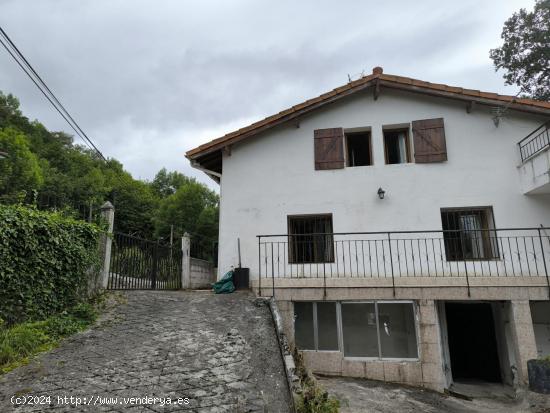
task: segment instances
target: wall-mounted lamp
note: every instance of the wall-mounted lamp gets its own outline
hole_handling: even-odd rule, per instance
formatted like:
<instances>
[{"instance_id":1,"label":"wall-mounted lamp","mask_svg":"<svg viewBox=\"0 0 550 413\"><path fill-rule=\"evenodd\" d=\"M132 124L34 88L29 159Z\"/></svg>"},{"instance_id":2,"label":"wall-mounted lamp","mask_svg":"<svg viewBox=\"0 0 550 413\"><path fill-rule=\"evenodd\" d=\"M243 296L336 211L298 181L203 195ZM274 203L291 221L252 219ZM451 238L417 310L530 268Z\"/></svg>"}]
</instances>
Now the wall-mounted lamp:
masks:
<instances>
[{"instance_id":1,"label":"wall-mounted lamp","mask_svg":"<svg viewBox=\"0 0 550 413\"><path fill-rule=\"evenodd\" d=\"M377 192L378 196L380 199L384 199L385 193L385 191L380 187Z\"/></svg>"}]
</instances>

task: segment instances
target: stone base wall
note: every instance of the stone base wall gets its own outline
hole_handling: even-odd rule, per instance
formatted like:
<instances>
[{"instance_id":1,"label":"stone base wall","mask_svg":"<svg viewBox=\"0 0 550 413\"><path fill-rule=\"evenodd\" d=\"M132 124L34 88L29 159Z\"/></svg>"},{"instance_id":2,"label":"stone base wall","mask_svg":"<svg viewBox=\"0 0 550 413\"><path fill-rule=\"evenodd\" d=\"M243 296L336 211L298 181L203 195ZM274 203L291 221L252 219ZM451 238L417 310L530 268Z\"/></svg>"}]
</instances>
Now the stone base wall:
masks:
<instances>
[{"instance_id":1,"label":"stone base wall","mask_svg":"<svg viewBox=\"0 0 550 413\"><path fill-rule=\"evenodd\" d=\"M548 289L540 279L530 279L519 285L513 285L522 280L506 281L507 285L492 285L493 280L478 280L470 289L470 296L465 287L456 285L440 286L423 285L399 287L394 290L390 287L381 285L368 287L354 284L359 282L342 279L338 287L326 288L319 286L307 287L308 284L297 286L305 280L276 280L275 296L282 316L284 329L290 344L294 346L294 314L293 301L316 301L331 300L335 301L358 300L391 300L395 299L412 300L416 303L419 357L418 361L370 360L347 359L341 351L302 351L307 366L314 372L323 374L367 378L424 387L442 392L449 385L445 372L445 359L443 351L441 325L439 318L438 301L457 301L461 302L478 301L501 303L506 302L510 312L504 315L509 326L509 337L499 343L511 357L505 360L509 365L501 366L515 376L512 378L517 386L525 386L527 382L527 360L538 356L529 305L529 300L548 300ZM262 286L262 296L271 295L273 291L264 284ZM253 280L252 287L258 293L257 280ZM318 284L320 280L308 280Z\"/></svg>"},{"instance_id":2,"label":"stone base wall","mask_svg":"<svg viewBox=\"0 0 550 413\"><path fill-rule=\"evenodd\" d=\"M364 378L420 386L442 392L445 387L439 328L436 307L433 300L420 300L418 304L419 350L419 361L413 361L361 360L345 358L341 351L302 351L305 363L313 372L322 374ZM289 342L294 346L293 303L289 301L277 301L283 320L283 325Z\"/></svg>"}]
</instances>

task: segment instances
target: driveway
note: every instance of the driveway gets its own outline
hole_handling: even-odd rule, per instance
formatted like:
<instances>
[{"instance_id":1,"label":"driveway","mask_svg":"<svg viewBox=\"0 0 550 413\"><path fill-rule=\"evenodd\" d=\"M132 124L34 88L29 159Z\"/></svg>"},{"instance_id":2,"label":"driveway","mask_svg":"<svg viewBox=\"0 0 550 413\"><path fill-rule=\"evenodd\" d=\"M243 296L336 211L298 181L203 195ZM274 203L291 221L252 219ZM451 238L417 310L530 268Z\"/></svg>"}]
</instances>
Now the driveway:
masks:
<instances>
[{"instance_id":1,"label":"driveway","mask_svg":"<svg viewBox=\"0 0 550 413\"><path fill-rule=\"evenodd\" d=\"M92 329L68 339L57 349L41 356L29 364L0 377L0 412L57 411L162 412L166 411L231 412L263 411L288 413L290 400L277 341L268 307L244 291L226 295L214 295L209 292L179 292L136 291L124 293L123 304L116 307ZM14 407L13 401L31 401L37 403Z\"/></svg>"}]
</instances>

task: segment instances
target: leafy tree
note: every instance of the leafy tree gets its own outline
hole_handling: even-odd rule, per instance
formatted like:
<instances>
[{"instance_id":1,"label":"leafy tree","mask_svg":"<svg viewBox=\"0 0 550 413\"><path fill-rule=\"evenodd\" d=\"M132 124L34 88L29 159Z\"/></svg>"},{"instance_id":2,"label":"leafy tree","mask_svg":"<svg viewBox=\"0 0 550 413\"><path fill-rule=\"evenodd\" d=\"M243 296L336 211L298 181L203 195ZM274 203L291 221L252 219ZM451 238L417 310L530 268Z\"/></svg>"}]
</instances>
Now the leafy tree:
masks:
<instances>
[{"instance_id":1,"label":"leafy tree","mask_svg":"<svg viewBox=\"0 0 550 413\"><path fill-rule=\"evenodd\" d=\"M25 135L14 128L5 128L0 130L0 148L9 155L5 158L0 160L0 195L5 200L22 200L34 190L37 190L42 185L43 181L42 171L38 159L30 150L28 140Z\"/></svg>"},{"instance_id":2,"label":"leafy tree","mask_svg":"<svg viewBox=\"0 0 550 413\"><path fill-rule=\"evenodd\" d=\"M550 100L550 0L537 0L533 12L528 13L525 9L521 9L505 22L501 36L504 41L503 46L490 50L490 55L497 70L502 69L506 70L504 77L508 85L515 84L521 88L521 92L526 96L541 100Z\"/></svg>"},{"instance_id":3,"label":"leafy tree","mask_svg":"<svg viewBox=\"0 0 550 413\"><path fill-rule=\"evenodd\" d=\"M11 152L8 160L0 160L0 202L13 198L33 202L32 191L38 190L37 204L40 209L55 209L64 211L67 215L85 217L91 204L97 209L108 198L115 206L115 230L150 239L154 237L168 239L171 225L175 226L175 237L181 236L185 231L202 235L206 242L212 243L211 237L217 239L218 225L218 196L196 180L175 171L170 172L162 168L151 183L134 179L116 159L103 160L93 151L74 143L72 136L62 132L51 132L38 121L31 121L23 115L19 108L19 101L12 95L5 95L0 90L0 150Z\"/></svg>"},{"instance_id":4,"label":"leafy tree","mask_svg":"<svg viewBox=\"0 0 550 413\"><path fill-rule=\"evenodd\" d=\"M193 234L199 234L204 237L210 237L217 238L218 224L218 210L219 196L204 185L197 182L193 179L188 179L188 183L184 184L173 194L161 201L155 221L155 232L158 238L168 238L170 234L170 226L174 224L174 236L179 237L186 232Z\"/></svg>"},{"instance_id":5,"label":"leafy tree","mask_svg":"<svg viewBox=\"0 0 550 413\"><path fill-rule=\"evenodd\" d=\"M127 233L145 238L151 238L154 231L154 225L153 221L158 207L158 200L155 196L149 184L138 180L134 180L129 173L125 172L111 173L109 179L112 189L110 196L115 207L115 230L119 232Z\"/></svg>"},{"instance_id":6,"label":"leafy tree","mask_svg":"<svg viewBox=\"0 0 550 413\"><path fill-rule=\"evenodd\" d=\"M18 99L11 94L5 95L0 90L0 128L3 128L7 126L12 126L24 132L26 131L25 128L28 123L29 123L28 119L23 116L19 108L19 103Z\"/></svg>"},{"instance_id":7,"label":"leafy tree","mask_svg":"<svg viewBox=\"0 0 550 413\"><path fill-rule=\"evenodd\" d=\"M181 186L190 182L190 178L176 171L171 172L167 172L166 168L162 168L156 175L151 185L154 190L160 198L164 198L175 193Z\"/></svg>"}]
</instances>

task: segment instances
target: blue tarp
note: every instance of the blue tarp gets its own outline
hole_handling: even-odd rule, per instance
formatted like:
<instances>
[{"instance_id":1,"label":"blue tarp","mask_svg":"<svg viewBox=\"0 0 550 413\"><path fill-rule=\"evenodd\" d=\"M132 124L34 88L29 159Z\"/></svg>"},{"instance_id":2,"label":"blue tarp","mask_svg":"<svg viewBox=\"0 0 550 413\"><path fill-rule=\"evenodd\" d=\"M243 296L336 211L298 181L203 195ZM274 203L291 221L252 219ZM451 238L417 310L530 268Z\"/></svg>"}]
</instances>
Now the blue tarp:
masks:
<instances>
[{"instance_id":1,"label":"blue tarp","mask_svg":"<svg viewBox=\"0 0 550 413\"><path fill-rule=\"evenodd\" d=\"M213 289L216 294L228 293L232 293L235 289L235 287L233 281L233 272L232 270L228 272L220 279L220 280L215 283L211 284Z\"/></svg>"}]
</instances>

